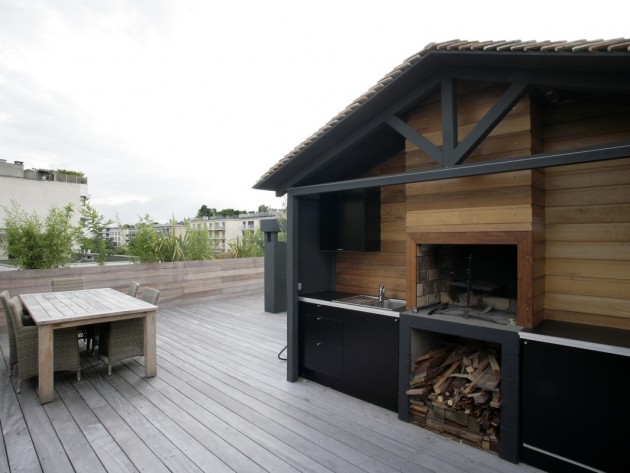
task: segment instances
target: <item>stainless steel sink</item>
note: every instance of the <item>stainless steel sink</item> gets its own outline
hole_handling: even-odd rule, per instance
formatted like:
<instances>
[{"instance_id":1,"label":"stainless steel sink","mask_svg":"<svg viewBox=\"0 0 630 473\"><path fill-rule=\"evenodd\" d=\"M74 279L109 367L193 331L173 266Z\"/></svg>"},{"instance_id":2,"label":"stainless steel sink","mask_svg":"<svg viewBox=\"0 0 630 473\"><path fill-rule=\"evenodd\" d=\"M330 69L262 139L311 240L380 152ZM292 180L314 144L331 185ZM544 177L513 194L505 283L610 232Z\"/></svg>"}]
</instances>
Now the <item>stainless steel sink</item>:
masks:
<instances>
[{"instance_id":1,"label":"stainless steel sink","mask_svg":"<svg viewBox=\"0 0 630 473\"><path fill-rule=\"evenodd\" d=\"M333 300L339 302L354 305L377 308L394 311L404 308L407 302L403 300L387 298L381 301L377 296L363 295L357 295Z\"/></svg>"}]
</instances>

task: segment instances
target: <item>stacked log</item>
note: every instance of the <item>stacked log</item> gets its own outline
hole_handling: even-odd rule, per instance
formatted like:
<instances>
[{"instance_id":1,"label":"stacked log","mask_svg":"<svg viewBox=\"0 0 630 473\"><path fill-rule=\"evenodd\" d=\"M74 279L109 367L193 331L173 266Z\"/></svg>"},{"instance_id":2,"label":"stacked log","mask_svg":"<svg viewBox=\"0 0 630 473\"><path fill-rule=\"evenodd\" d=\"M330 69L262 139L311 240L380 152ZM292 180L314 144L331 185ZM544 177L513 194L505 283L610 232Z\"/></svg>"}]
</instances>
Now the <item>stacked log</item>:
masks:
<instances>
[{"instance_id":1,"label":"stacked log","mask_svg":"<svg viewBox=\"0 0 630 473\"><path fill-rule=\"evenodd\" d=\"M501 402L500 389L501 371L500 373L499 349L492 345L464 344L443 344L443 346L431 350L415 360L408 391L411 421L416 424L495 453L499 453L500 407Z\"/></svg>"}]
</instances>

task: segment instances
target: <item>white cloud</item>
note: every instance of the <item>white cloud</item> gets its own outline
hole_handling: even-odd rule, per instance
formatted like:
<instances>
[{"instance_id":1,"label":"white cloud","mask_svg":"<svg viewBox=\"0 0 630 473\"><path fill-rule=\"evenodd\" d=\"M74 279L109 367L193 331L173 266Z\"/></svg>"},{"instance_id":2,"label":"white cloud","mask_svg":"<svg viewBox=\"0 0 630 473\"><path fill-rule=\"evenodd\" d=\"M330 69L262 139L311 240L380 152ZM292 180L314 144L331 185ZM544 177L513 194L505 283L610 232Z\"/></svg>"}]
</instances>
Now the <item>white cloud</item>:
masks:
<instances>
[{"instance_id":1,"label":"white cloud","mask_svg":"<svg viewBox=\"0 0 630 473\"><path fill-rule=\"evenodd\" d=\"M250 189L264 172L410 55L422 49L427 43L455 39L547 39L612 38L627 35L627 2L610 3L601 11L575 8L574 2L532 2L516 8L503 2L433 4L408 0L377 1L337 0L298 2L288 0L213 2L198 0L161 0L89 2L66 0L0 0L0 158L24 161L27 167L63 168L83 171L87 175L93 205L111 219L116 211L124 223L146 214L165 222L175 213L178 218L192 217L202 205L253 210L261 204L279 206L282 201L271 193Z\"/></svg>"}]
</instances>

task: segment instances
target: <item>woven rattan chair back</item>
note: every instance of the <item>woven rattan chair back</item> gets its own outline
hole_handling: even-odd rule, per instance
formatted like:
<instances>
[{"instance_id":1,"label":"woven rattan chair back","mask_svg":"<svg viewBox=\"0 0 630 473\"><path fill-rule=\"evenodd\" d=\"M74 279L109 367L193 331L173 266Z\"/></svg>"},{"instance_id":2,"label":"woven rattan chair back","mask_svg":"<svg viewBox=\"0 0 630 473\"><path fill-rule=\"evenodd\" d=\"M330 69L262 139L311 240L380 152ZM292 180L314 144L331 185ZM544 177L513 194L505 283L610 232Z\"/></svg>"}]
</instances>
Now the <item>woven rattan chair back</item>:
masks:
<instances>
[{"instance_id":1,"label":"woven rattan chair back","mask_svg":"<svg viewBox=\"0 0 630 473\"><path fill-rule=\"evenodd\" d=\"M111 375L113 365L127 358L144 355L144 320L139 318L125 320L112 322L108 324L103 324L99 336L100 340L99 351L101 355L107 358L108 375ZM156 306L159 300L160 291L154 288L143 288L142 300Z\"/></svg>"},{"instance_id":2,"label":"woven rattan chair back","mask_svg":"<svg viewBox=\"0 0 630 473\"><path fill-rule=\"evenodd\" d=\"M148 287L143 290L142 300L151 304L156 305L158 304L159 299L160 295L160 291L154 288L153 288Z\"/></svg>"},{"instance_id":3,"label":"woven rattan chair back","mask_svg":"<svg viewBox=\"0 0 630 473\"><path fill-rule=\"evenodd\" d=\"M15 332L17 353L17 392L20 393L22 382L27 379L38 375L38 326L23 326L23 309L19 298L15 296L9 300L9 310ZM80 380L80 362L76 328L54 329L54 356L53 371L75 371L77 375L77 380Z\"/></svg>"},{"instance_id":4,"label":"woven rattan chair back","mask_svg":"<svg viewBox=\"0 0 630 473\"><path fill-rule=\"evenodd\" d=\"M9 372L12 373L13 367L17 362L16 342L15 335L12 318L10 314L10 310L9 306L10 294L7 290L0 292L0 302L4 311L6 319L9 341L9 348L10 352L9 361Z\"/></svg>"},{"instance_id":5,"label":"woven rattan chair back","mask_svg":"<svg viewBox=\"0 0 630 473\"><path fill-rule=\"evenodd\" d=\"M133 281L129 283L128 290L127 294L130 296L135 298L137 295L138 289L140 285L138 282L134 281Z\"/></svg>"},{"instance_id":6,"label":"woven rattan chair back","mask_svg":"<svg viewBox=\"0 0 630 473\"><path fill-rule=\"evenodd\" d=\"M51 281L53 292L66 291L71 291L80 290L84 289L85 282L84 278L80 277L81 278L56 278Z\"/></svg>"}]
</instances>

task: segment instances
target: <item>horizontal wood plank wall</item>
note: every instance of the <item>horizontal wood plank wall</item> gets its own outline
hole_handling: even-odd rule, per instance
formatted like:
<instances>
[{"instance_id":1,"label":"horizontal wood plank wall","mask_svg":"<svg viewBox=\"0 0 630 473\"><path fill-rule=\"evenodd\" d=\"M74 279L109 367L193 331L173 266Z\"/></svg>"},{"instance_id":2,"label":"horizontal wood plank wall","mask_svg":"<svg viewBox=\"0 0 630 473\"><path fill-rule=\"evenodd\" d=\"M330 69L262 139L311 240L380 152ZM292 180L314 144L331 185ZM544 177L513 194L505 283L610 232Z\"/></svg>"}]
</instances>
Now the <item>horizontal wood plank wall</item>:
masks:
<instances>
[{"instance_id":1,"label":"horizontal wood plank wall","mask_svg":"<svg viewBox=\"0 0 630 473\"><path fill-rule=\"evenodd\" d=\"M546 169L546 265L545 316L549 319L621 328L630 329L630 159L611 161Z\"/></svg>"},{"instance_id":2,"label":"horizontal wood plank wall","mask_svg":"<svg viewBox=\"0 0 630 473\"><path fill-rule=\"evenodd\" d=\"M544 176L542 172L528 170L507 173L407 184L406 189L406 232L409 237L407 254L408 278L415 278L416 253L415 246L418 234L431 235L439 242L438 234L453 236L461 233L463 243L469 233L480 235L485 232L501 235L524 233L533 235L520 246L522 251L531 252L532 256L519 257L519 264L526 264L527 279L523 293L525 300L519 302L519 323L529 326L535 325L543 316L544 272ZM467 159L468 163L532 154L540 149L540 124L536 121L531 98L524 97ZM506 88L494 86L469 85L458 97L458 137L461 142L498 100ZM412 111L407 122L438 147L442 145L441 113L439 101L434 100ZM408 141L406 145L408 170L429 169L436 166L431 159ZM414 299L415 281L408 281L408 299Z\"/></svg>"},{"instance_id":3,"label":"horizontal wood plank wall","mask_svg":"<svg viewBox=\"0 0 630 473\"><path fill-rule=\"evenodd\" d=\"M0 291L6 289L12 295L52 291L51 282L52 278L75 277L84 277L86 288L111 287L125 292L130 281L136 281L141 284L139 294L141 295L143 287L154 287L161 291L159 306L171 306L226 295L247 294L264 289L264 258L250 258L172 263L138 264L91 266L42 270L20 270L0 272ZM5 324L5 318L1 317L0 324Z\"/></svg>"},{"instance_id":4,"label":"horizontal wood plank wall","mask_svg":"<svg viewBox=\"0 0 630 473\"><path fill-rule=\"evenodd\" d=\"M535 326L544 320L545 269L546 246L545 223L545 198L546 194L545 183L545 175L544 170L532 170L532 279L531 300L532 308L532 326Z\"/></svg>"},{"instance_id":5,"label":"horizontal wood plank wall","mask_svg":"<svg viewBox=\"0 0 630 473\"><path fill-rule=\"evenodd\" d=\"M530 97L524 97L496 127L484 141L480 143L467 159L467 163L481 162L501 158L529 155L538 146L535 136L532 132L532 103ZM464 91L458 94L458 136L460 142L468 134L493 106L507 88L502 86L479 84L467 84ZM407 123L435 145L441 148L442 144L441 103L434 96L430 101L426 102L408 115ZM416 171L434 168L438 165L407 140L405 149L407 153L407 170Z\"/></svg>"},{"instance_id":6,"label":"horizontal wood plank wall","mask_svg":"<svg viewBox=\"0 0 630 473\"><path fill-rule=\"evenodd\" d=\"M382 187L381 192L381 251L374 253L338 253L336 266L337 290L341 291L364 294L377 294L379 285L383 284L386 289L386 296L405 299L406 293L405 227L406 209L405 185ZM372 170L369 175L379 175L405 172L405 153L399 153Z\"/></svg>"}]
</instances>

